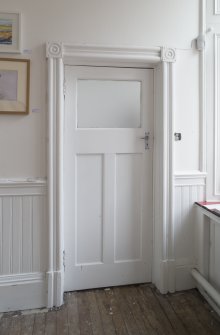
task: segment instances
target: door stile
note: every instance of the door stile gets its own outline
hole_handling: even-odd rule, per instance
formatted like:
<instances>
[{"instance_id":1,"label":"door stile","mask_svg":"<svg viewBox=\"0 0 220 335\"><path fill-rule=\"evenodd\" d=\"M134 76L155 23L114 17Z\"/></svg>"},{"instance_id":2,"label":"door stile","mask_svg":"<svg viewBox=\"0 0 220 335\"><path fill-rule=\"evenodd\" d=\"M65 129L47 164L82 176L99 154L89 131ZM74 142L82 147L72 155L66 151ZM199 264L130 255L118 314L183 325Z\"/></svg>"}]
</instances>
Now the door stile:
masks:
<instances>
[{"instance_id":1,"label":"door stile","mask_svg":"<svg viewBox=\"0 0 220 335\"><path fill-rule=\"evenodd\" d=\"M104 154L104 180L103 205L103 261L111 264L114 262L114 246L111 241L114 241L115 229L115 154ZM107 252L111 249L111 253Z\"/></svg>"}]
</instances>

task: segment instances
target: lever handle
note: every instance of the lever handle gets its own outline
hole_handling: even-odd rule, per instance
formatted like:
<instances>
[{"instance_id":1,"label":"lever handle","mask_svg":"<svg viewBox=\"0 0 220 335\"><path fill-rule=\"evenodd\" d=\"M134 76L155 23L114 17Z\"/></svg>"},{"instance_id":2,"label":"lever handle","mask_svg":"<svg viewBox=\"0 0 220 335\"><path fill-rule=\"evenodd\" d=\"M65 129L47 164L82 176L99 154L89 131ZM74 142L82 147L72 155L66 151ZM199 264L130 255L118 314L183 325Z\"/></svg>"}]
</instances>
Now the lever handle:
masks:
<instances>
[{"instance_id":1,"label":"lever handle","mask_svg":"<svg viewBox=\"0 0 220 335\"><path fill-rule=\"evenodd\" d=\"M139 139L143 139L145 142L145 150L149 149L149 141L150 133L149 132L145 132L145 136L143 137L139 137Z\"/></svg>"},{"instance_id":2,"label":"lever handle","mask_svg":"<svg viewBox=\"0 0 220 335\"><path fill-rule=\"evenodd\" d=\"M147 140L149 137L149 135L145 135L144 137L140 137L139 139Z\"/></svg>"}]
</instances>

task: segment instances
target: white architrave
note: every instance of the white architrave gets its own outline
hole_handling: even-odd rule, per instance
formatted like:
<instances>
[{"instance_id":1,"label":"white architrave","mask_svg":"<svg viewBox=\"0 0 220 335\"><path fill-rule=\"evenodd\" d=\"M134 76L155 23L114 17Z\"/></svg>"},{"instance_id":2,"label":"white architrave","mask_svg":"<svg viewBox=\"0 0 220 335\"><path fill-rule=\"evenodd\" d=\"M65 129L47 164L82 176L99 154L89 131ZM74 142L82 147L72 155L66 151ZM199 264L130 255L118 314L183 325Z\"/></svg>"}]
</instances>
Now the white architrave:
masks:
<instances>
[{"instance_id":1,"label":"white architrave","mask_svg":"<svg viewBox=\"0 0 220 335\"><path fill-rule=\"evenodd\" d=\"M151 67L155 68L156 83L155 88L155 125L154 134L155 138L154 151L154 169L155 173L154 180L154 252L152 280L162 293L175 291L175 276L174 271L175 265L173 245L173 190L174 186L173 159L173 142L174 86L174 63L176 59L176 50L171 48L126 48L66 45L61 43L53 42L47 44L48 72L48 222L49 226L48 251L48 270L47 274L48 296L48 307L59 306L63 304L63 282L64 276L63 255L64 251L63 240L63 153L63 124L64 102L64 64L81 65L103 65L124 67L128 66L135 67Z\"/></svg>"},{"instance_id":2,"label":"white architrave","mask_svg":"<svg viewBox=\"0 0 220 335\"><path fill-rule=\"evenodd\" d=\"M48 43L47 46L48 70L48 270L47 274L48 296L48 307L59 306L63 304L63 234L62 229L63 225L62 220L62 207L63 203L62 196L63 191L62 186L62 176L63 170L62 166L63 158L63 114L64 108L63 85L63 48L61 43Z\"/></svg>"},{"instance_id":3,"label":"white architrave","mask_svg":"<svg viewBox=\"0 0 220 335\"><path fill-rule=\"evenodd\" d=\"M168 64L165 60L163 64L164 70L164 83L163 100L164 106L163 110L164 116L164 122L163 126L164 130L163 136L164 136L163 146L164 144L163 169L163 180L164 184L163 195L164 197L163 202L164 206L163 208L164 212L163 227L164 228L163 235L163 244L164 248L163 253L163 260L165 259L168 267L167 272L167 286L164 284L162 287L161 291L164 290L170 292L175 292L175 270L174 247L174 213L173 215L174 207L174 159L173 155L174 149L173 150L174 136L174 99L175 95L174 90L175 87L174 82L174 66L175 56L172 63L170 60Z\"/></svg>"},{"instance_id":4,"label":"white architrave","mask_svg":"<svg viewBox=\"0 0 220 335\"><path fill-rule=\"evenodd\" d=\"M174 247L173 197L174 191L174 163L173 153L174 133L173 129L174 119L174 76L174 72L176 57L176 53L175 49L165 48L163 46L161 56L162 63L156 68L155 79L155 119L154 134L155 138L154 163L154 169L155 173L154 178L154 236L153 282L162 293L175 292L175 270Z\"/></svg>"}]
</instances>

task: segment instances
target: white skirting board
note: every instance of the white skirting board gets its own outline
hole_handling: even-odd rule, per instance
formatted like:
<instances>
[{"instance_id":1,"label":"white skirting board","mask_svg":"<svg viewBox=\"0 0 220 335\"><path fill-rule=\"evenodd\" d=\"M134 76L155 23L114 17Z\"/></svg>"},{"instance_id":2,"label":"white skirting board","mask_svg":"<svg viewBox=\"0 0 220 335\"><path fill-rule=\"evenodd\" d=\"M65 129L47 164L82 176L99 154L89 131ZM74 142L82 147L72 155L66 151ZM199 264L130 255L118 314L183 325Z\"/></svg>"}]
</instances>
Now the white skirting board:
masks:
<instances>
[{"instance_id":1,"label":"white skirting board","mask_svg":"<svg viewBox=\"0 0 220 335\"><path fill-rule=\"evenodd\" d=\"M175 260L167 260L161 262L161 274L160 272L161 287L167 288L163 291L160 292L164 294L165 294L169 292L172 293L179 291L195 288L195 282L192 277L191 272L192 268L196 265L192 264L194 263L190 264L178 262L176 264Z\"/></svg>"},{"instance_id":2,"label":"white skirting board","mask_svg":"<svg viewBox=\"0 0 220 335\"><path fill-rule=\"evenodd\" d=\"M196 287L195 282L192 277L191 272L191 271L194 266L194 264L190 265L184 265L176 266L175 273L176 283L175 287L175 291L179 291L191 289Z\"/></svg>"},{"instance_id":3,"label":"white skirting board","mask_svg":"<svg viewBox=\"0 0 220 335\"><path fill-rule=\"evenodd\" d=\"M46 296L46 288L45 273L27 273L25 274L18 274L12 275L0 276L0 312L14 311L19 310L32 309L45 307L47 305Z\"/></svg>"}]
</instances>

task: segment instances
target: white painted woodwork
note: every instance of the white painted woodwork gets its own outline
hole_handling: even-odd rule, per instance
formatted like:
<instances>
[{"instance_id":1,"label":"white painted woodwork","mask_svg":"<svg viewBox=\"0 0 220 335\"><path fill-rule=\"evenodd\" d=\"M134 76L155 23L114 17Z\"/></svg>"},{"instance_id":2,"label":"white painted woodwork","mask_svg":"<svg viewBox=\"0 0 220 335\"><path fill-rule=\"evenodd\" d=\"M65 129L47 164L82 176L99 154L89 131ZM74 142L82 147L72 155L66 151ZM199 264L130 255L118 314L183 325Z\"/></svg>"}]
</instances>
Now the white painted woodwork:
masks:
<instances>
[{"instance_id":1,"label":"white painted woodwork","mask_svg":"<svg viewBox=\"0 0 220 335\"><path fill-rule=\"evenodd\" d=\"M47 269L46 248L47 230L45 216L46 184L45 181L35 180L30 181L26 180L1 180L0 181L0 297L0 312L21 309L39 308L46 306L46 289L45 272Z\"/></svg>"},{"instance_id":2,"label":"white painted woodwork","mask_svg":"<svg viewBox=\"0 0 220 335\"><path fill-rule=\"evenodd\" d=\"M219 260L220 248L219 244L220 232L220 225L215 223L215 221L212 221L210 225L210 250L209 269L209 280L214 287L220 292L220 273Z\"/></svg>"},{"instance_id":3,"label":"white painted woodwork","mask_svg":"<svg viewBox=\"0 0 220 335\"><path fill-rule=\"evenodd\" d=\"M197 258L196 267L201 274L205 277L216 290L220 291L220 287L219 282L220 282L219 259L219 254L220 250L219 246L220 228L220 219L215 215L199 207L195 209L197 209L196 226L196 236L197 234L196 243L196 252Z\"/></svg>"},{"instance_id":4,"label":"white painted woodwork","mask_svg":"<svg viewBox=\"0 0 220 335\"><path fill-rule=\"evenodd\" d=\"M0 229L1 233L0 262L0 276L3 275L23 273L41 272L46 270L45 256L44 255L47 230L45 224L45 186L42 182L41 184L33 183L31 188L28 183L20 184L15 182L13 183L4 183L0 183ZM26 189L26 194L22 191Z\"/></svg>"},{"instance_id":5,"label":"white painted woodwork","mask_svg":"<svg viewBox=\"0 0 220 335\"><path fill-rule=\"evenodd\" d=\"M76 212L76 236L75 240L76 246L76 264L80 265L97 263L101 264L103 261L103 242L102 238L103 234L103 189L102 183L103 177L103 155L76 155L76 184L75 188L77 205ZM68 244L65 253L68 258ZM74 244L72 244L73 248Z\"/></svg>"},{"instance_id":6,"label":"white painted woodwork","mask_svg":"<svg viewBox=\"0 0 220 335\"><path fill-rule=\"evenodd\" d=\"M175 266L174 243L174 236L173 231L174 227L173 214L174 179L173 180L174 169L174 156L173 143L175 104L174 106L175 70L175 56L172 63L169 59L158 66L155 70L155 104L154 133L155 138L154 167L154 254L154 258L153 283L159 288L162 293L173 292L175 289ZM172 56L174 50L171 53ZM157 98L159 95L160 99Z\"/></svg>"},{"instance_id":7,"label":"white painted woodwork","mask_svg":"<svg viewBox=\"0 0 220 335\"><path fill-rule=\"evenodd\" d=\"M141 226L147 224L145 216L141 217L143 214L143 207L148 200L143 195L142 184L144 180L144 170L143 154L120 154L116 156L115 167L116 169L115 174L116 182L115 180L116 187L115 192L116 196L115 223L115 262L119 262L135 260L141 260L142 256L142 240L141 236L143 227ZM150 243L149 237L147 238L146 243ZM151 231L151 227L149 227L149 235ZM151 188L146 191L151 192Z\"/></svg>"},{"instance_id":8,"label":"white painted woodwork","mask_svg":"<svg viewBox=\"0 0 220 335\"><path fill-rule=\"evenodd\" d=\"M206 102L207 110L207 149L207 170L208 174L207 179L207 200L213 201L220 199L220 179L219 175L220 161L220 138L219 134L220 130L220 120L219 116L220 108L219 92L220 76L220 66L219 62L220 52L220 41L219 18L219 8L219 1L215 1L215 9L214 6L214 1L207 0L207 27L212 28L206 37L206 59L207 57L206 66L206 88L207 104Z\"/></svg>"},{"instance_id":9,"label":"white painted woodwork","mask_svg":"<svg viewBox=\"0 0 220 335\"><path fill-rule=\"evenodd\" d=\"M63 302L63 267L60 262L61 258L65 261L65 254L62 245L63 233L63 221L61 216L63 203L62 194L63 171L61 170L62 154L62 126L64 113L63 112L62 85L61 76L63 72L62 62L60 56L68 64L75 64L77 63L89 65L96 65L101 64L109 66L113 65L118 66L132 66L136 67L141 66L147 67L150 62L154 65L160 61L160 48L147 49L145 48L134 48L130 49L124 48L98 47L80 47L55 43L47 43L48 68L49 116L49 123L48 132L49 136L48 149L48 197L49 209L48 213L49 225L49 231L54 233L50 234L48 249L49 254L48 261L48 271L46 275L47 281L47 290L48 294L47 307L60 306ZM163 55L164 61L175 61L175 49L163 48ZM165 175L162 175L162 166L158 166L158 173L162 176L160 177L161 183ZM159 115L163 112L157 109L158 118L163 124L163 119ZM155 152L159 152L160 140L155 147ZM59 184L59 190L55 185ZM163 185L159 183L160 189ZM65 82L64 84L64 93L65 91ZM169 101L169 94L167 98Z\"/></svg>"},{"instance_id":10,"label":"white painted woodwork","mask_svg":"<svg viewBox=\"0 0 220 335\"><path fill-rule=\"evenodd\" d=\"M51 308L54 304L54 273L53 269L54 263L54 255L55 251L54 249L54 245L56 238L54 235L56 223L55 208L55 199L54 192L55 194L54 185L54 172L55 158L54 139L56 132L56 128L54 122L54 109L55 109L53 96L56 94L56 84L54 81L54 70L55 68L53 59L49 58L47 61L48 79L48 122L47 126L48 126L47 132L48 136L47 155L48 162L47 166L48 184L47 204L48 206L47 214L48 226L48 248L47 255L48 259L47 278L48 291L47 298L47 306Z\"/></svg>"},{"instance_id":11,"label":"white painted woodwork","mask_svg":"<svg viewBox=\"0 0 220 335\"><path fill-rule=\"evenodd\" d=\"M45 274L40 272L36 272L32 273L27 273L7 275L0 276L0 297L1 295L0 304L0 312L15 311L29 309L40 308L45 307L46 303L46 291Z\"/></svg>"},{"instance_id":12,"label":"white painted woodwork","mask_svg":"<svg viewBox=\"0 0 220 335\"><path fill-rule=\"evenodd\" d=\"M219 15L220 13L220 0L214 0L215 5L214 9L215 7L214 13L215 15Z\"/></svg>"},{"instance_id":13,"label":"white painted woodwork","mask_svg":"<svg viewBox=\"0 0 220 335\"><path fill-rule=\"evenodd\" d=\"M219 93L220 87L220 59L220 34L215 34L215 55L214 53L215 59L215 70L214 74L215 90L215 107L214 124L215 128L214 149L214 194L220 196L220 172L219 174L220 168L220 97Z\"/></svg>"},{"instance_id":14,"label":"white painted woodwork","mask_svg":"<svg viewBox=\"0 0 220 335\"><path fill-rule=\"evenodd\" d=\"M65 66L66 91L65 100L64 164L64 181L65 277L65 291L81 289L151 281L152 243L152 198L153 186L152 182L153 122L153 70L117 68ZM115 122L106 115L105 128L101 128L100 118L95 108L100 98L96 91L93 97L95 103L84 104L83 108L88 108L82 113L91 114L90 119L91 121L94 108L94 119L91 124L86 123L87 128L81 128L86 124L78 123L79 117L78 80L104 80L111 81L109 86L127 81L127 87L130 82L139 82L141 89L138 94L141 99L141 110L138 111L141 127L137 129L137 122L133 123L133 128L122 128L128 126L126 118L130 116L124 113L125 121L121 115L114 115ZM145 150L145 143L140 138L147 131L151 131L150 150ZM110 103L109 114L118 101L120 109L123 103L113 91L114 103ZM101 108L106 108L101 100ZM83 99L87 99L85 90ZM89 101L91 98L91 92L89 92ZM96 123L97 128L93 128ZM108 129L108 120L110 125Z\"/></svg>"},{"instance_id":15,"label":"white painted woodwork","mask_svg":"<svg viewBox=\"0 0 220 335\"><path fill-rule=\"evenodd\" d=\"M175 224L174 233L175 265L175 275L176 279L175 288L176 291L193 288L196 285L191 276L191 270L198 261L198 240L201 238L198 229L197 223L202 218L198 217L194 205L196 201L205 201L206 174L192 173L190 174L176 174L175 177L174 210L174 220Z\"/></svg>"},{"instance_id":16,"label":"white painted woodwork","mask_svg":"<svg viewBox=\"0 0 220 335\"><path fill-rule=\"evenodd\" d=\"M175 49L166 48L162 48L162 53L158 48L150 49L129 49L121 48L82 46L82 47L52 43L48 45L48 57L52 58L51 76L49 88L52 80L52 88L50 96L50 102L54 107L59 118L64 115L60 105L56 105L54 98L57 88L60 92L60 83L58 83L56 73L60 69L58 65L59 57L63 57L64 63L68 65L71 64L100 65L111 66L148 67L151 63L151 67L155 67L155 91L154 130L155 136L154 181L154 250L153 281L162 293L173 292L176 286L184 288L184 275L188 279L190 271L189 267L183 266L178 268L179 277L175 269L174 233L175 227L173 208L174 187L173 180L173 145L174 119L176 103L175 84L176 72L174 63L176 60L176 54ZM47 274L49 292L48 296L49 306L53 303L57 305L62 304L61 292L63 292L62 281L62 269ZM53 113L51 113L53 128L50 139L53 143L56 137L55 145L51 157L52 161L50 173L51 184L53 180L53 169L56 170L55 161L57 146L60 140L60 132L56 135L57 124L57 120ZM49 187L52 197L52 203L58 206L62 206L61 199L56 199L57 189ZM56 216L52 216L53 218L52 224L54 229L58 225L62 235L63 223L61 219L57 220ZM57 250L60 258L63 252L62 248L58 250L49 248L56 263ZM186 174L185 178L195 179L194 174L198 174L199 181L201 178L200 173L194 171ZM99 137L96 143L98 150L94 154L99 154L102 147L101 137ZM62 184L62 174L60 170L56 176ZM52 245L56 245L54 239L51 239ZM56 287L53 292L53 283ZM113 185L110 179L109 184ZM56 278L59 278L58 285Z\"/></svg>"},{"instance_id":17,"label":"white painted woodwork","mask_svg":"<svg viewBox=\"0 0 220 335\"><path fill-rule=\"evenodd\" d=\"M174 209L175 217L174 215L175 227L175 248L176 252L175 255L177 260L189 260L192 265L194 261L193 257L194 253L194 242L195 238L194 233L194 224L193 226L194 218L194 211L193 206L196 201L203 201L205 198L205 183L203 177L203 183L199 184L199 178L195 179L194 183L188 179L187 181L177 178L175 185L175 197L174 195L175 203Z\"/></svg>"},{"instance_id":18,"label":"white painted woodwork","mask_svg":"<svg viewBox=\"0 0 220 335\"><path fill-rule=\"evenodd\" d=\"M54 43L50 49L49 45L47 49L48 65L48 146L47 150L48 160L47 172L48 176L48 196L47 200L48 206L48 210L47 214L48 220L48 248L47 253L48 259L47 282L48 287L47 304L48 307L59 306L63 303L63 259L64 255L63 244L63 227L62 223L63 215L63 134L63 128L64 92L63 63L61 56L62 54L60 44Z\"/></svg>"},{"instance_id":19,"label":"white painted woodwork","mask_svg":"<svg viewBox=\"0 0 220 335\"><path fill-rule=\"evenodd\" d=\"M220 250L219 246L220 230L220 218L214 214L210 212L199 206L195 206L196 208L195 226L196 228L196 257L197 257L195 269L191 271L196 282L197 286L200 291L208 301L218 314L220 314L219 305L220 289L219 280L220 282L219 259L219 254ZM214 205L210 205L209 208L213 207L214 209Z\"/></svg>"},{"instance_id":20,"label":"white painted woodwork","mask_svg":"<svg viewBox=\"0 0 220 335\"><path fill-rule=\"evenodd\" d=\"M220 315L220 308L219 310L220 302L220 295L218 291L214 288L206 278L202 276L198 270L194 269L192 269L191 273L196 282L198 287L200 291L205 297L216 312Z\"/></svg>"}]
</instances>

